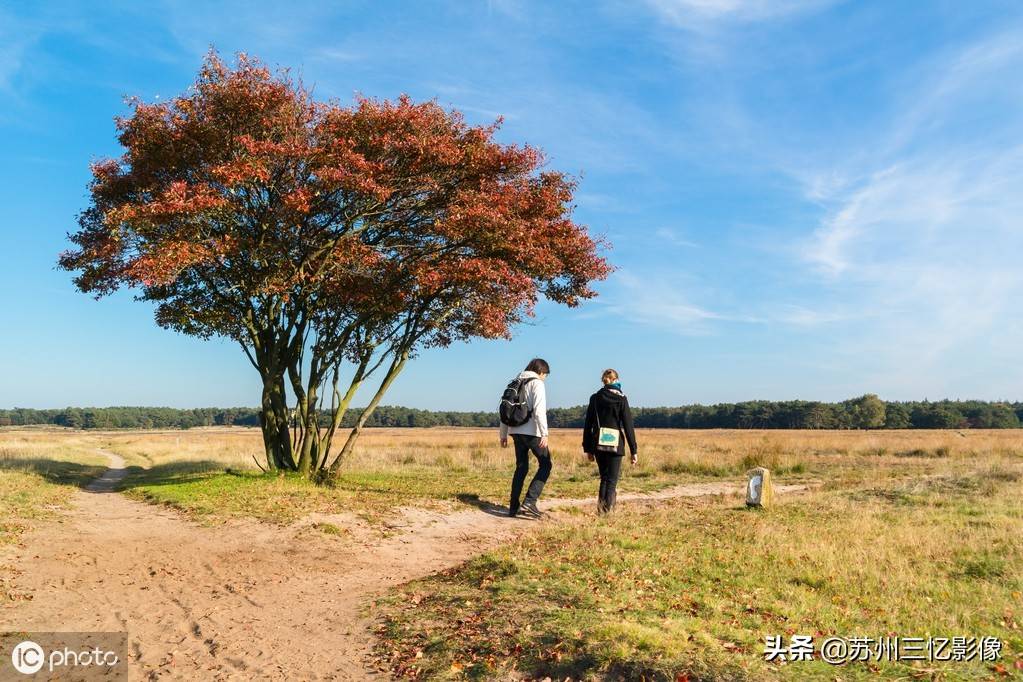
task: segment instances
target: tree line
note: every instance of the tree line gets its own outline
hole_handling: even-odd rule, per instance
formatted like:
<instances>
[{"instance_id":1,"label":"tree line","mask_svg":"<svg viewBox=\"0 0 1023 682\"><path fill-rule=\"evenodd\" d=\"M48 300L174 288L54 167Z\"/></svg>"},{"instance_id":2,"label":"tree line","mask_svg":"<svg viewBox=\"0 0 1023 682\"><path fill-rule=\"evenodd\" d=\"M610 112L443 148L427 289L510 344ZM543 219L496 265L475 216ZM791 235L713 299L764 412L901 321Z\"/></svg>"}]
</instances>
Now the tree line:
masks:
<instances>
[{"instance_id":1,"label":"tree line","mask_svg":"<svg viewBox=\"0 0 1023 682\"><path fill-rule=\"evenodd\" d=\"M1023 419L1023 402L955 401L884 401L872 394L835 403L811 401L755 401L671 407L633 408L635 423L638 428L721 429L932 429L1019 428ZM70 407L61 409L37 409L17 408L0 411L0 426L51 425L82 429L119 429L188 428L211 426L260 426L259 408L203 408L189 409L132 407L80 408ZM497 411L434 411L394 406L379 406L365 420L365 427L498 427ZM585 406L548 409L548 423L555 428L581 428L585 418ZM362 419L364 408L351 408L340 426L351 429ZM327 429L332 421L330 411L323 411L319 418L320 426Z\"/></svg>"}]
</instances>

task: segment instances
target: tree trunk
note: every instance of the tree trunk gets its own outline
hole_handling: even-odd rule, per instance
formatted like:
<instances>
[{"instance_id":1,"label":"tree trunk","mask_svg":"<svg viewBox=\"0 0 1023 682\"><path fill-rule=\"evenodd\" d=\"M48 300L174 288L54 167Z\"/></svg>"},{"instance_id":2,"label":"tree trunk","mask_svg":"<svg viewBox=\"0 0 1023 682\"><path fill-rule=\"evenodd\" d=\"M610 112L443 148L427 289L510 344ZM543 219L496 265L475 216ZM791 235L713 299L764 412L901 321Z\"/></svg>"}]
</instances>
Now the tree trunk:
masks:
<instances>
[{"instance_id":1,"label":"tree trunk","mask_svg":"<svg viewBox=\"0 0 1023 682\"><path fill-rule=\"evenodd\" d=\"M341 451L330 466L327 478L336 479L339 473L341 464L351 452L365 424L376 408L394 380L404 367L410 355L410 351L406 349L396 356L373 398L362 413L356 425L349 435Z\"/></svg>"},{"instance_id":2,"label":"tree trunk","mask_svg":"<svg viewBox=\"0 0 1023 682\"><path fill-rule=\"evenodd\" d=\"M295 470L296 466L292 455L291 438L289 427L289 417L283 376L264 376L260 420L267 463L269 470Z\"/></svg>"},{"instance_id":3,"label":"tree trunk","mask_svg":"<svg viewBox=\"0 0 1023 682\"><path fill-rule=\"evenodd\" d=\"M339 399L338 382L338 374L335 370L333 385L333 397L331 422L323 435L319 445L319 450L321 454L319 468L321 472L326 466L335 433L340 426L352 399L360 387L365 377L365 370L370 358L367 354L356 369L345 395Z\"/></svg>"},{"instance_id":4,"label":"tree trunk","mask_svg":"<svg viewBox=\"0 0 1023 682\"><path fill-rule=\"evenodd\" d=\"M316 398L315 393L312 389L309 394L311 398L304 411L299 418L303 420L302 427L303 437L299 453L298 470L301 474L308 477L312 471L315 471L319 454L319 416L316 407Z\"/></svg>"}]
</instances>

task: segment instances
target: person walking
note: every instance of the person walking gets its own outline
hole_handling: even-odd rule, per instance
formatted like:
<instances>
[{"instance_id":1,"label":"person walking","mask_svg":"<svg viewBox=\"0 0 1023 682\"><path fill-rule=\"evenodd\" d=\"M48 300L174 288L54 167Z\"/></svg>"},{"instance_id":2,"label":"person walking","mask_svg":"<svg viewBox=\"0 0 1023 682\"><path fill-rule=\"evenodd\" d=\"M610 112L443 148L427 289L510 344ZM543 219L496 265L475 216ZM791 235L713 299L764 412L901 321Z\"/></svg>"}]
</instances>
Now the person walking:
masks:
<instances>
[{"instance_id":1,"label":"person walking","mask_svg":"<svg viewBox=\"0 0 1023 682\"><path fill-rule=\"evenodd\" d=\"M515 517L521 512L537 517L541 515L537 502L552 469L552 464L548 443L545 382L550 372L549 364L544 359L534 358L509 386L502 399L500 437L501 447L508 447L508 435L513 439L516 462L512 483L509 516ZM538 461L538 468L526 492L525 498L520 504L520 497L529 466L529 455L531 451ZM514 413L516 408L521 410L521 416L509 420L512 424L506 423L506 413Z\"/></svg>"},{"instance_id":2,"label":"person walking","mask_svg":"<svg viewBox=\"0 0 1023 682\"><path fill-rule=\"evenodd\" d=\"M621 470L625 443L627 439L633 466L638 462L638 450L632 416L627 397L622 391L617 370L607 368L600 377L604 386L590 397L583 432L582 448L591 461L596 461L600 475L600 484L598 498L598 513L606 514L614 508L616 500L616 490Z\"/></svg>"}]
</instances>

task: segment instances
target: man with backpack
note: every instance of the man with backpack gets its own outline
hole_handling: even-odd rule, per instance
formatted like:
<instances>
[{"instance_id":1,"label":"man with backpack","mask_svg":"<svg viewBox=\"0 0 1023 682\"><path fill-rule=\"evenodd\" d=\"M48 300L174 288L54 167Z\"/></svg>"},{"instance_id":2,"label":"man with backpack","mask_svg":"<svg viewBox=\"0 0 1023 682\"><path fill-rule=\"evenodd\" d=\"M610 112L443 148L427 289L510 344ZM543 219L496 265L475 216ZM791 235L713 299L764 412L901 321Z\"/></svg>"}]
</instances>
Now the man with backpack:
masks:
<instances>
[{"instance_id":1,"label":"man with backpack","mask_svg":"<svg viewBox=\"0 0 1023 682\"><path fill-rule=\"evenodd\" d=\"M501 422L500 441L502 447L507 447L509 433L514 443L516 466L512 482L509 516L515 517L521 512L536 517L542 515L536 505L551 470L552 463L548 446L548 429L546 411L546 398L544 382L550 373L548 362L536 357L526 367L505 389L499 409ZM525 498L520 505L520 498L525 479L528 472L530 451L538 459L538 469L527 490Z\"/></svg>"}]
</instances>

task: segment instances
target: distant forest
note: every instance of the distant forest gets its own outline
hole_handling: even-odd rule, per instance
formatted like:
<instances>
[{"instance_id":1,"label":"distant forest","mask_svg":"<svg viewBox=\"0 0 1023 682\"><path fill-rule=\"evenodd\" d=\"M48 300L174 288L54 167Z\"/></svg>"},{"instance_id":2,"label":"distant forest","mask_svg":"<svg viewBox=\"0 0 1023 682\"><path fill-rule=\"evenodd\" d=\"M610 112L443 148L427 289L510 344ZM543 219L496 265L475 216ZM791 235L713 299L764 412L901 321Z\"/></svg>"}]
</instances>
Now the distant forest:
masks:
<instances>
[{"instance_id":1,"label":"distant forest","mask_svg":"<svg viewBox=\"0 0 1023 682\"><path fill-rule=\"evenodd\" d=\"M732 429L922 429L1020 428L1023 418L1023 402L945 401L885 402L872 394L838 403L799 401L758 401L673 407L633 408L636 426L641 428ZM223 425L259 426L257 408L208 408L186 409L137 407L70 408L41 410L18 408L0 411L0 426L49 425L86 429L137 428L186 428ZM373 427L423 427L444 426L495 427L499 425L496 410L485 412L430 411L409 408L381 406L371 416L366 425ZM548 409L548 420L551 427L580 428L583 424L586 406ZM351 427L361 414L361 409L351 409L343 424Z\"/></svg>"}]
</instances>

